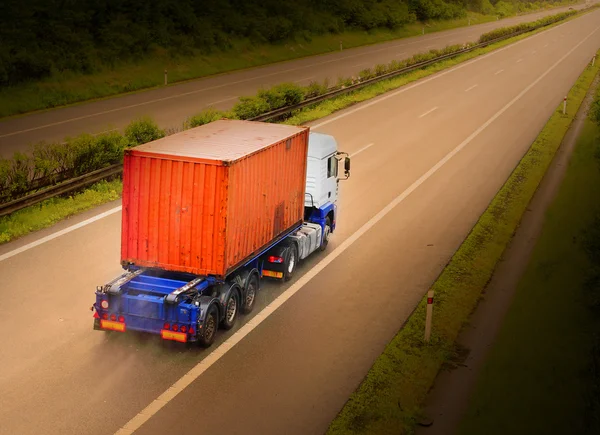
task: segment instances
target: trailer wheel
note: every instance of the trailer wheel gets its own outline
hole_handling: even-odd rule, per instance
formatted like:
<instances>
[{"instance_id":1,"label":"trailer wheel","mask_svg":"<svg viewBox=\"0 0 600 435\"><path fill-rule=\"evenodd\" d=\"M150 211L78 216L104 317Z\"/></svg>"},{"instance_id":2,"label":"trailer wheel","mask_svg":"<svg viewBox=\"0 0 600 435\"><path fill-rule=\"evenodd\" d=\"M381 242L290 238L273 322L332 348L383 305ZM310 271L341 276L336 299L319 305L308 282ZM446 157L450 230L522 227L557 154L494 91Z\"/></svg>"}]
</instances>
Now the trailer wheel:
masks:
<instances>
[{"instance_id":1,"label":"trailer wheel","mask_svg":"<svg viewBox=\"0 0 600 435\"><path fill-rule=\"evenodd\" d=\"M323 240L321 246L319 247L320 251L324 251L326 250L331 232L331 222L329 217L326 217L326 221L324 230L323 235Z\"/></svg>"},{"instance_id":2,"label":"trailer wheel","mask_svg":"<svg viewBox=\"0 0 600 435\"><path fill-rule=\"evenodd\" d=\"M218 327L218 311L217 307L213 303L208 309L208 311L201 328L198 328L198 344L202 347L206 348L210 347L213 343L215 339L216 334Z\"/></svg>"},{"instance_id":3,"label":"trailer wheel","mask_svg":"<svg viewBox=\"0 0 600 435\"><path fill-rule=\"evenodd\" d=\"M238 292L234 289L229 295L225 307L225 314L223 319L221 325L225 330L229 330L234 326L237 319L240 305Z\"/></svg>"},{"instance_id":4,"label":"trailer wheel","mask_svg":"<svg viewBox=\"0 0 600 435\"><path fill-rule=\"evenodd\" d=\"M289 248L288 255L285 264L284 281L288 281L292 278L295 271L298 260L298 250L295 244L293 242Z\"/></svg>"},{"instance_id":5,"label":"trailer wheel","mask_svg":"<svg viewBox=\"0 0 600 435\"><path fill-rule=\"evenodd\" d=\"M256 295L258 291L259 287L259 283L258 276L253 272L248 279L246 288L244 301L241 308L242 313L246 314L250 313L253 309L255 304L256 299Z\"/></svg>"}]
</instances>

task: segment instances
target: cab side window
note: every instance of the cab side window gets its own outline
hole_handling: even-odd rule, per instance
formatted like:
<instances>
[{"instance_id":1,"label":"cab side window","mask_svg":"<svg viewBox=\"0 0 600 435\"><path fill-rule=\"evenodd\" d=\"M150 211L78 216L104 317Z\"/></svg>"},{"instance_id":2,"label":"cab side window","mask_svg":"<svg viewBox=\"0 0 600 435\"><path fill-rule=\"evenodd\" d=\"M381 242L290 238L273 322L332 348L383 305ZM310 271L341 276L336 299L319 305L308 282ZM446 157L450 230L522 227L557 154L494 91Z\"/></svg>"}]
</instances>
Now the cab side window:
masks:
<instances>
[{"instance_id":1,"label":"cab side window","mask_svg":"<svg viewBox=\"0 0 600 435\"><path fill-rule=\"evenodd\" d=\"M334 156L331 156L328 160L327 177L329 178L338 176L338 163Z\"/></svg>"}]
</instances>

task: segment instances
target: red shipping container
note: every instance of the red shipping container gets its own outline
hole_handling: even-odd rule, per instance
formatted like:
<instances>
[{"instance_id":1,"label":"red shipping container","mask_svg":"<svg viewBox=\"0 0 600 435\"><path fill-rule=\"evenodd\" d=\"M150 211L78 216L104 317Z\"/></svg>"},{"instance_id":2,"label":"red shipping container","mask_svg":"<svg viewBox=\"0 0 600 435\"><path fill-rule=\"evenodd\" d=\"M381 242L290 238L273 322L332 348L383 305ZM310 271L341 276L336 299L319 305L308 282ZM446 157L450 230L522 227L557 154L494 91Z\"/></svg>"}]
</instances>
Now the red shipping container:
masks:
<instances>
[{"instance_id":1,"label":"red shipping container","mask_svg":"<svg viewBox=\"0 0 600 435\"><path fill-rule=\"evenodd\" d=\"M303 221L309 128L247 121L220 120L126 150L124 158L121 261L137 266L223 277Z\"/></svg>"}]
</instances>

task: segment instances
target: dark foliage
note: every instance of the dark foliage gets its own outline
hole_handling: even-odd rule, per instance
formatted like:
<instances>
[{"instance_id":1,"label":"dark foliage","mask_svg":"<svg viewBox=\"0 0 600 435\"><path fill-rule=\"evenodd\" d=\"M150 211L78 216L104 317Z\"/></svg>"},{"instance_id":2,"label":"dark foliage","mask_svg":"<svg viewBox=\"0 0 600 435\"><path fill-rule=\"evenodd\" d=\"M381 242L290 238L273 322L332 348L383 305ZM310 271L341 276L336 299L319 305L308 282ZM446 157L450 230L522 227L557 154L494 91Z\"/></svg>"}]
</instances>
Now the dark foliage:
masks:
<instances>
[{"instance_id":1,"label":"dark foliage","mask_svg":"<svg viewBox=\"0 0 600 435\"><path fill-rule=\"evenodd\" d=\"M168 0L155 1L134 0L4 0L0 17L0 88L67 72L90 73L123 61L134 61L150 55L157 49L166 49L174 56L190 55L200 49L203 53L230 48L233 40L246 38L259 43L276 43L317 34L334 33L350 29L396 28L416 20L443 19L463 16L467 8L480 11L485 0L299 0L292 1L266 0Z\"/></svg>"}]
</instances>

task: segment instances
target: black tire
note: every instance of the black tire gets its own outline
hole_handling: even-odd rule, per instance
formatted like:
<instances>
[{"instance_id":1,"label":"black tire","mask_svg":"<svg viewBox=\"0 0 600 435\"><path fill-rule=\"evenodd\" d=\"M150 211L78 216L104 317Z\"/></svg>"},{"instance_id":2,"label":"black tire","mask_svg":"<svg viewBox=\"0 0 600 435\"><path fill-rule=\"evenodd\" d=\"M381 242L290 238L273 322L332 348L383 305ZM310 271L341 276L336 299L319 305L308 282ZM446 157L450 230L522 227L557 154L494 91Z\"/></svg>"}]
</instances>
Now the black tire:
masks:
<instances>
[{"instance_id":1,"label":"black tire","mask_svg":"<svg viewBox=\"0 0 600 435\"><path fill-rule=\"evenodd\" d=\"M255 305L257 295L259 288L259 279L257 274L253 273L248 277L248 281L246 285L245 294L244 300L241 307L242 314L247 314L251 312Z\"/></svg>"},{"instance_id":2,"label":"black tire","mask_svg":"<svg viewBox=\"0 0 600 435\"><path fill-rule=\"evenodd\" d=\"M224 317L221 323L222 328L226 330L230 330L235 324L237 320L240 308L240 300L237 290L232 290L226 302L225 306L225 310Z\"/></svg>"},{"instance_id":3,"label":"black tire","mask_svg":"<svg viewBox=\"0 0 600 435\"><path fill-rule=\"evenodd\" d=\"M285 262L284 281L289 281L293 277L298 261L298 250L295 244L293 242L289 248L287 257Z\"/></svg>"},{"instance_id":4,"label":"black tire","mask_svg":"<svg viewBox=\"0 0 600 435\"><path fill-rule=\"evenodd\" d=\"M201 328L199 326L197 331L198 337L198 344L202 347L206 348L210 347L213 343L215 339L218 328L219 320L219 315L217 307L213 303L209 308Z\"/></svg>"},{"instance_id":5,"label":"black tire","mask_svg":"<svg viewBox=\"0 0 600 435\"><path fill-rule=\"evenodd\" d=\"M331 222L329 217L326 217L325 230L324 228L323 238L323 242L319 248L320 251L325 251L328 245L331 232Z\"/></svg>"}]
</instances>

